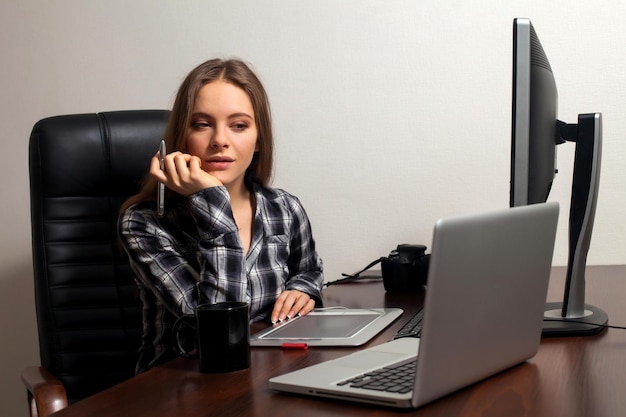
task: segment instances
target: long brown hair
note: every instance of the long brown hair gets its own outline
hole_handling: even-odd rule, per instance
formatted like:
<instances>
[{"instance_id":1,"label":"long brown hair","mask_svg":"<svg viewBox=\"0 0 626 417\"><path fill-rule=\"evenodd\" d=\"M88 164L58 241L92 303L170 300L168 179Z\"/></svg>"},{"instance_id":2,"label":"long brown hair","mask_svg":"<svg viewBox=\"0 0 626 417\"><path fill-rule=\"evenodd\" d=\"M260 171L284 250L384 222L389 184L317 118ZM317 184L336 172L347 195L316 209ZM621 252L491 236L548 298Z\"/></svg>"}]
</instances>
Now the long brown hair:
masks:
<instances>
[{"instance_id":1,"label":"long brown hair","mask_svg":"<svg viewBox=\"0 0 626 417\"><path fill-rule=\"evenodd\" d=\"M271 181L273 166L273 139L271 114L268 97L262 84L257 76L243 61L235 59L226 60L218 59L212 59L199 65L189 73L179 88L165 131L165 139L168 152L178 150L186 153L186 141L196 98L200 89L205 85L216 80L226 81L244 90L250 98L253 109L258 134L257 141L257 150L249 167L246 172L246 180L255 182L266 187ZM121 205L120 213L132 205L144 201L152 201L156 199L157 181L147 173L143 180L139 193L132 196Z\"/></svg>"}]
</instances>

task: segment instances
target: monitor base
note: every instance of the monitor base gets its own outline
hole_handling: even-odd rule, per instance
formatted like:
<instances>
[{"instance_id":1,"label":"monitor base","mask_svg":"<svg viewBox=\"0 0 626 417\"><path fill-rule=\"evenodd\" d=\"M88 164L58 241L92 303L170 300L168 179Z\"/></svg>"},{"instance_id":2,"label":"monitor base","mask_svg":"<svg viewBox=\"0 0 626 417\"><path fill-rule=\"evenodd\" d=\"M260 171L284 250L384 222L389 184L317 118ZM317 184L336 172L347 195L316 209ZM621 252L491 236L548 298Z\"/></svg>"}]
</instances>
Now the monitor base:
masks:
<instances>
[{"instance_id":1,"label":"monitor base","mask_svg":"<svg viewBox=\"0 0 626 417\"><path fill-rule=\"evenodd\" d=\"M542 330L542 337L588 336L600 333L606 328L605 326L608 322L608 316L606 312L592 305L585 304L585 313L583 317L575 318L565 318L561 317L562 303L558 302L546 303L546 308L544 314L544 320Z\"/></svg>"}]
</instances>

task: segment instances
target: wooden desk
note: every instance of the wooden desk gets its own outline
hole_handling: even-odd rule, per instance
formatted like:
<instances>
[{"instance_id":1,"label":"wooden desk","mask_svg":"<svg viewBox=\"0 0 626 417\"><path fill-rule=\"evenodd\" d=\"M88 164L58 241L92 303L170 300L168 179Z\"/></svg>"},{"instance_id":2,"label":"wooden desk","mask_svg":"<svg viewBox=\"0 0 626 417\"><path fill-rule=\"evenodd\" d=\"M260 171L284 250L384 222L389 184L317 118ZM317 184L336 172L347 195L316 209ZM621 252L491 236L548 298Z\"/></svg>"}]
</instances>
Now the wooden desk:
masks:
<instances>
[{"instance_id":1,"label":"wooden desk","mask_svg":"<svg viewBox=\"0 0 626 417\"><path fill-rule=\"evenodd\" d=\"M267 380L273 376L343 355L352 350L345 348L310 348L306 351L286 351L276 348L253 348L252 367L248 370L227 374L202 374L197 371L197 361L179 358L62 410L54 415L59 417L112 416L152 417L235 416L307 416L384 416L397 414L423 416L472 416L595 417L623 415L626 409L626 330L610 329L596 336L542 340L538 354L526 363L416 410L400 411L378 407L280 394L269 390ZM402 307L408 316L423 303L423 294L386 294L379 281L347 284L329 287L325 292L326 304L353 307ZM609 314L609 324L626 325L626 266L613 267L590 267L587 274L587 302L603 309ZM564 268L554 268L551 280L549 302L562 300ZM404 316L369 344L386 342L405 321Z\"/></svg>"}]
</instances>

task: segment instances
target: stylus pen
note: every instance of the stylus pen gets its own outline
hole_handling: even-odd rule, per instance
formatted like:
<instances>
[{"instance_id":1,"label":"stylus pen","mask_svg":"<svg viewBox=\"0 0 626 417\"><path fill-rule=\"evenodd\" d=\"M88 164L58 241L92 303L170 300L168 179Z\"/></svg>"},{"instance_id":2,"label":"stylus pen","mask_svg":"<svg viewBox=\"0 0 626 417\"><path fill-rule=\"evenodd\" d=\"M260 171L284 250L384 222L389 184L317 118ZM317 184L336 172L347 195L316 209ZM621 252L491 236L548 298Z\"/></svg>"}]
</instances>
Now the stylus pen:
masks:
<instances>
[{"instance_id":1,"label":"stylus pen","mask_svg":"<svg viewBox=\"0 0 626 417\"><path fill-rule=\"evenodd\" d=\"M164 215L164 208L165 190L165 186L162 182L158 182L158 191L157 200L158 204L157 213L160 217ZM160 160L160 166L161 170L165 170L164 162L164 158L166 154L166 145L163 139L160 144L159 156Z\"/></svg>"},{"instance_id":2,"label":"stylus pen","mask_svg":"<svg viewBox=\"0 0 626 417\"><path fill-rule=\"evenodd\" d=\"M286 342L281 344L282 349L291 350L304 350L308 349L308 347L307 343L290 343Z\"/></svg>"}]
</instances>

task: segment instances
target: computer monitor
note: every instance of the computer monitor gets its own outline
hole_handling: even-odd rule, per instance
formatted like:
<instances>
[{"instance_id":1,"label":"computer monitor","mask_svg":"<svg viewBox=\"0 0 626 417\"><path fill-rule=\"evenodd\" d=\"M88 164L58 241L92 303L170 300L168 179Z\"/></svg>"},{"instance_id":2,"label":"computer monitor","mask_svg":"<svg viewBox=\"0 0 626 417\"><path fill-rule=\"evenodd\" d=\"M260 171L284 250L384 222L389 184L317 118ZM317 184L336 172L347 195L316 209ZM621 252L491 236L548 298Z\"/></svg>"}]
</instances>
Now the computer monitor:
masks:
<instances>
[{"instance_id":1,"label":"computer monitor","mask_svg":"<svg viewBox=\"0 0 626 417\"><path fill-rule=\"evenodd\" d=\"M555 79L548 59L530 20L516 17L513 27L513 80L510 203L511 207L543 202L547 200L556 172L556 147L567 142L576 143L569 220L568 264L563 302L547 302L543 332L543 336L563 336L595 334L601 331L608 322L608 316L603 310L585 303L585 269L596 209L600 171L602 136L602 118L600 113L578 114L578 124L567 124L558 120L558 96Z\"/></svg>"}]
</instances>

